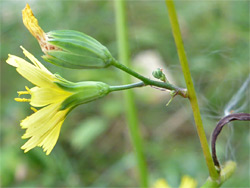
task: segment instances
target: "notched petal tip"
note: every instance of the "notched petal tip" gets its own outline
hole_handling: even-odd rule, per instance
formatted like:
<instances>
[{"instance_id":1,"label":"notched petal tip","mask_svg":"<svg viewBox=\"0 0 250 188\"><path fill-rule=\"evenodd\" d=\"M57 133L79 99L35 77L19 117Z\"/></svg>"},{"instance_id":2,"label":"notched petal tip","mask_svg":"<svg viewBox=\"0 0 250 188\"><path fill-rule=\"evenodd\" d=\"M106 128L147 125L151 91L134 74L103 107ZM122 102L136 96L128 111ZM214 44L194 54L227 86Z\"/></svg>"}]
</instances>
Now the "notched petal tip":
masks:
<instances>
[{"instance_id":1,"label":"notched petal tip","mask_svg":"<svg viewBox=\"0 0 250 188\"><path fill-rule=\"evenodd\" d=\"M32 136L27 136L25 133L22 137L21 135L21 139L26 139L31 137Z\"/></svg>"},{"instance_id":2,"label":"notched petal tip","mask_svg":"<svg viewBox=\"0 0 250 188\"><path fill-rule=\"evenodd\" d=\"M24 150L24 153L26 153L31 149L27 149L24 145L20 147L22 148L20 149Z\"/></svg>"},{"instance_id":3,"label":"notched petal tip","mask_svg":"<svg viewBox=\"0 0 250 188\"><path fill-rule=\"evenodd\" d=\"M9 54L8 55L8 60L7 58L6 63L12 66L17 67L18 67L18 63L16 61L16 57L15 59L16 56Z\"/></svg>"},{"instance_id":4,"label":"notched petal tip","mask_svg":"<svg viewBox=\"0 0 250 188\"><path fill-rule=\"evenodd\" d=\"M53 149L55 147L47 148L45 146L41 147L43 148L43 152L47 153L45 154L48 155L49 155Z\"/></svg>"}]
</instances>

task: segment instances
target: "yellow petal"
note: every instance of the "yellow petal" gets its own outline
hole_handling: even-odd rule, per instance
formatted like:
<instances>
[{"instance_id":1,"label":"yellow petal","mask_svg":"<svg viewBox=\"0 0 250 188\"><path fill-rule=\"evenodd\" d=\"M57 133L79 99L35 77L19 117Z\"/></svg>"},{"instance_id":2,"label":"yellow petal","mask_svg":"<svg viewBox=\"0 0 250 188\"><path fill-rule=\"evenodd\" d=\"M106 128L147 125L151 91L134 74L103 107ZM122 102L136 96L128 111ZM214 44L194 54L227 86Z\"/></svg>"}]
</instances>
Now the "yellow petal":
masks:
<instances>
[{"instance_id":1,"label":"yellow petal","mask_svg":"<svg viewBox=\"0 0 250 188\"><path fill-rule=\"evenodd\" d=\"M179 187L180 188L196 188L197 184L197 183L198 182L191 177L186 175L182 177L181 183Z\"/></svg>"},{"instance_id":2,"label":"yellow petal","mask_svg":"<svg viewBox=\"0 0 250 188\"><path fill-rule=\"evenodd\" d=\"M25 133L22 137L23 138L36 137L40 137L54 128L60 122L65 119L65 117L68 111L68 108L67 110L61 111L57 111L55 115L49 119L46 119L46 121L44 121L38 124L33 124L28 127Z\"/></svg>"},{"instance_id":3,"label":"yellow petal","mask_svg":"<svg viewBox=\"0 0 250 188\"><path fill-rule=\"evenodd\" d=\"M27 152L37 146L42 146L47 156L50 152L51 152L55 145L58 139L60 132L61 127L64 121L66 115L69 109L66 110L58 112L54 117L44 124L43 125L39 125L41 126L31 134L33 134L32 137L20 148L24 149L24 152Z\"/></svg>"},{"instance_id":4,"label":"yellow petal","mask_svg":"<svg viewBox=\"0 0 250 188\"><path fill-rule=\"evenodd\" d=\"M60 103L58 104L52 104L45 107L41 109L29 116L24 119L20 124L23 129L27 128L31 126L35 126L34 127L47 121L54 116L56 112L60 105Z\"/></svg>"},{"instance_id":5,"label":"yellow petal","mask_svg":"<svg viewBox=\"0 0 250 188\"><path fill-rule=\"evenodd\" d=\"M165 180L166 179L158 179L155 183L152 188L171 188Z\"/></svg>"},{"instance_id":6,"label":"yellow petal","mask_svg":"<svg viewBox=\"0 0 250 188\"><path fill-rule=\"evenodd\" d=\"M49 71L48 71L46 67L41 64L43 63L41 63L30 53L24 48L21 46L20 46L23 51L24 55L30 59L33 64L37 67L41 69L45 72L51 75L53 74Z\"/></svg>"},{"instance_id":7,"label":"yellow petal","mask_svg":"<svg viewBox=\"0 0 250 188\"><path fill-rule=\"evenodd\" d=\"M16 62L24 63L22 62L26 63L24 62L29 63L27 62L23 59L14 55L8 54L9 57L8 58L6 61L9 65L16 67L18 67L19 64Z\"/></svg>"},{"instance_id":8,"label":"yellow petal","mask_svg":"<svg viewBox=\"0 0 250 188\"><path fill-rule=\"evenodd\" d=\"M40 137L33 137L31 138L20 148L23 149L25 153L34 148L39 144L37 143L40 143L42 138Z\"/></svg>"},{"instance_id":9,"label":"yellow petal","mask_svg":"<svg viewBox=\"0 0 250 188\"><path fill-rule=\"evenodd\" d=\"M42 87L57 87L57 85L52 82L56 81L56 79L51 75L50 75L38 68L33 66L34 65L28 64L20 64L17 69L17 72L20 74L29 81L35 85Z\"/></svg>"},{"instance_id":10,"label":"yellow petal","mask_svg":"<svg viewBox=\"0 0 250 188\"><path fill-rule=\"evenodd\" d=\"M35 18L31 9L29 5L27 3L26 6L23 10L22 12L23 18L23 22L26 27L30 32L39 42L39 43L44 41L46 40L46 36L44 32L38 24L38 22L36 18Z\"/></svg>"},{"instance_id":11,"label":"yellow petal","mask_svg":"<svg viewBox=\"0 0 250 188\"><path fill-rule=\"evenodd\" d=\"M42 87L59 87L54 83L53 82L58 80L51 72L50 74L35 66L31 64L23 59L13 55L9 55L9 57L6 62L11 65L18 68L17 69L17 70L22 76L35 85Z\"/></svg>"},{"instance_id":12,"label":"yellow petal","mask_svg":"<svg viewBox=\"0 0 250 188\"><path fill-rule=\"evenodd\" d=\"M31 101L30 103L32 106L39 107L45 106L49 104L62 102L63 101L73 93L68 92L58 88L43 88L35 87L30 90L31 94Z\"/></svg>"},{"instance_id":13,"label":"yellow petal","mask_svg":"<svg viewBox=\"0 0 250 188\"><path fill-rule=\"evenodd\" d=\"M62 121L57 124L54 128L54 129L50 131L50 132L46 137L39 145L40 146L42 146L44 150L45 153L46 151L46 155L49 155L52 150L54 147L58 139L60 132L61 127L64 121L63 119Z\"/></svg>"}]
</instances>

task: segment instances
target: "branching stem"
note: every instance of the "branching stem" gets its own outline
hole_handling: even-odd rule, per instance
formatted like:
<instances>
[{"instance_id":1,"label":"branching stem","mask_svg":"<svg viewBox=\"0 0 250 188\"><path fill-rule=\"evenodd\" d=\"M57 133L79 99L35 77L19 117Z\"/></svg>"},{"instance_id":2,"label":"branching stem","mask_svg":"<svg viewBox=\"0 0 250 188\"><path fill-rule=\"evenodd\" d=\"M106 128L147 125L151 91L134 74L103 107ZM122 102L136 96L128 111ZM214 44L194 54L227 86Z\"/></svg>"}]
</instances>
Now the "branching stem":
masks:
<instances>
[{"instance_id":1,"label":"branching stem","mask_svg":"<svg viewBox=\"0 0 250 188\"><path fill-rule=\"evenodd\" d=\"M187 90L183 88L178 87L167 82L163 82L152 80L143 76L129 68L115 60L114 58L113 61L110 63L114 66L118 68L123 71L124 71L140 80L144 83L145 87L147 85L155 86L161 88L167 89L173 91L175 91L177 95L181 95L182 97L186 98L188 97Z\"/></svg>"}]
</instances>

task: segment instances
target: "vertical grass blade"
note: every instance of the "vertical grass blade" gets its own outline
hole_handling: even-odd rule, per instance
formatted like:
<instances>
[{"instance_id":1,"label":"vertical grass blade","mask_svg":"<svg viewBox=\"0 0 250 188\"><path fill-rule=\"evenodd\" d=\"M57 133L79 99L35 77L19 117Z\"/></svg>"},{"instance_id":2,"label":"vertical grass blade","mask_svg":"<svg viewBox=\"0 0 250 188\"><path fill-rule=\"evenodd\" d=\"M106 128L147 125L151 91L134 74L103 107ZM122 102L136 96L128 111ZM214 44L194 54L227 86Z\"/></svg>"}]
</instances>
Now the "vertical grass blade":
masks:
<instances>
[{"instance_id":1,"label":"vertical grass blade","mask_svg":"<svg viewBox=\"0 0 250 188\"><path fill-rule=\"evenodd\" d=\"M131 138L137 161L140 177L140 187L148 187L147 172L146 162L145 157L143 152L143 148L142 139L139 131L137 113L134 100L134 96L132 90L126 90L125 92L124 90L125 103L125 107L127 119L127 121L129 128ZM126 3L125 0L115 0L114 3L115 3L116 19L116 26L118 41L119 57L119 61L123 63L125 66L130 67L130 60L129 47L127 33L127 27L125 7ZM125 84L130 83L131 79L130 75L126 74L123 74L123 79Z\"/></svg>"}]
</instances>

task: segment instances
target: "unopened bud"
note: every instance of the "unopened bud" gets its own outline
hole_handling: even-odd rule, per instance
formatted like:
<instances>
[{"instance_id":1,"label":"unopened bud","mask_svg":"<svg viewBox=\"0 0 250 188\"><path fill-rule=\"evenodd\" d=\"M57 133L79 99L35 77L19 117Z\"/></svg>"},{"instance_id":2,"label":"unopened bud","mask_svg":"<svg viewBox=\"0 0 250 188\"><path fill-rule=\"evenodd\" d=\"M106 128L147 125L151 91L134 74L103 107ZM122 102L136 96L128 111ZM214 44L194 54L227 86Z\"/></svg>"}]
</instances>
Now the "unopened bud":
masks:
<instances>
[{"instance_id":1,"label":"unopened bud","mask_svg":"<svg viewBox=\"0 0 250 188\"><path fill-rule=\"evenodd\" d=\"M166 77L161 68L157 68L156 70L152 72L152 74L155 78L159 79L164 82L166 82Z\"/></svg>"},{"instance_id":2,"label":"unopened bud","mask_svg":"<svg viewBox=\"0 0 250 188\"><path fill-rule=\"evenodd\" d=\"M53 64L64 67L71 68L81 69L82 68L103 68L109 66L111 61L113 58L107 48L93 38L83 33L71 30L60 30L56 31L52 31L46 34L48 39L48 44L55 47L54 49L44 50L45 54L43 57L43 59Z\"/></svg>"},{"instance_id":3,"label":"unopened bud","mask_svg":"<svg viewBox=\"0 0 250 188\"><path fill-rule=\"evenodd\" d=\"M76 69L89 68L103 68L109 66L113 58L107 48L93 38L83 33L71 30L63 30L53 31L45 33L39 25L37 20L33 14L31 9L28 4L23 11L23 20L24 24L30 32L38 41L40 45L42 50L46 54L43 56L43 59L53 64L64 67Z\"/></svg>"}]
</instances>

